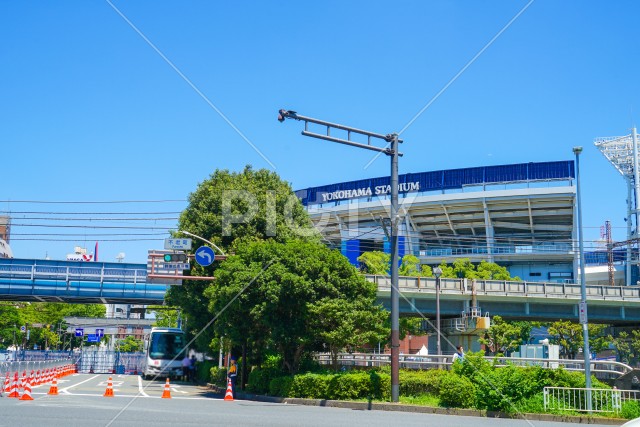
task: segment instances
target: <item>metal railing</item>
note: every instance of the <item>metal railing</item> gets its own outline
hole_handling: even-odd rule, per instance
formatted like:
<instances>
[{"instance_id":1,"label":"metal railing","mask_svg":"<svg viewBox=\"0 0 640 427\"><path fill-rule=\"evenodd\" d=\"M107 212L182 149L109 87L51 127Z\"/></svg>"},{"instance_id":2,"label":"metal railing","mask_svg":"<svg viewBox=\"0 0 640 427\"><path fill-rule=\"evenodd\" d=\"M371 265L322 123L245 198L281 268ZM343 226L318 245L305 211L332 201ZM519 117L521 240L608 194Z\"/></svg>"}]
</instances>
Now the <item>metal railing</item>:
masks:
<instances>
[{"instance_id":1,"label":"metal railing","mask_svg":"<svg viewBox=\"0 0 640 427\"><path fill-rule=\"evenodd\" d=\"M525 358L505 357L485 356L485 359L500 367L510 365L526 367L527 366L539 366L550 369L556 369L560 367L572 371L584 371L584 360L563 359ZM400 355L400 367L408 369L429 369L443 367L448 368L453 362L453 353L444 355ZM345 366L372 367L378 367L390 364L390 355L374 353L339 353L337 359L338 365ZM600 378L617 378L632 370L630 366L620 362L606 361L591 361L591 373ZM331 365L333 361L330 353L316 353L314 357L318 363L325 365Z\"/></svg>"},{"instance_id":2,"label":"metal railing","mask_svg":"<svg viewBox=\"0 0 640 427\"><path fill-rule=\"evenodd\" d=\"M637 401L640 397L640 391L611 389L555 387L545 387L543 391L545 411L553 411L603 413L607 412L617 414L621 412L623 404L628 401Z\"/></svg>"},{"instance_id":3,"label":"metal railing","mask_svg":"<svg viewBox=\"0 0 640 427\"><path fill-rule=\"evenodd\" d=\"M95 266L53 266L9 264L5 265L0 265L0 277L12 279L22 279L35 280L39 279L71 281L76 280L94 281L98 283L126 283L137 284L146 282L146 269L118 268L110 268L103 266L99 267Z\"/></svg>"},{"instance_id":4,"label":"metal railing","mask_svg":"<svg viewBox=\"0 0 640 427\"><path fill-rule=\"evenodd\" d=\"M475 287L473 281L468 279L441 278L441 294L466 295L503 296L575 299L581 299L581 284L576 284L549 282L538 282L491 280L475 280ZM587 297L591 300L640 300L640 286L587 285ZM419 277L401 276L398 285L402 292L436 293L435 277ZM378 286L378 291L390 291L390 277L381 275L365 275L366 279Z\"/></svg>"}]
</instances>

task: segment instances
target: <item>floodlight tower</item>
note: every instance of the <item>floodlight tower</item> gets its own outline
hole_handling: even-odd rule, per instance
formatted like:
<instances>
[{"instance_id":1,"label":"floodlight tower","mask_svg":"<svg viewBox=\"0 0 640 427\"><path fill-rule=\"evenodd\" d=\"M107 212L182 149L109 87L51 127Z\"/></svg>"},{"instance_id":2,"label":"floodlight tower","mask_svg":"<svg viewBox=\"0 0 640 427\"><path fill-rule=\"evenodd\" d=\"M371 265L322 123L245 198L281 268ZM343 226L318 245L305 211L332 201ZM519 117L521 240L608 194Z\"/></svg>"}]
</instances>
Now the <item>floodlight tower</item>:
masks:
<instances>
[{"instance_id":1,"label":"floodlight tower","mask_svg":"<svg viewBox=\"0 0 640 427\"><path fill-rule=\"evenodd\" d=\"M631 134L623 136L613 137L602 137L594 139L594 144L602 153L609 162L618 170L625 180L628 192L627 201L627 242L639 237L638 230L640 222L640 209L638 205L640 198L640 176L638 153L638 145L636 128L633 126ZM632 244L627 245L626 260L625 283L631 286L631 268L632 264L638 264L638 260L632 261Z\"/></svg>"}]
</instances>

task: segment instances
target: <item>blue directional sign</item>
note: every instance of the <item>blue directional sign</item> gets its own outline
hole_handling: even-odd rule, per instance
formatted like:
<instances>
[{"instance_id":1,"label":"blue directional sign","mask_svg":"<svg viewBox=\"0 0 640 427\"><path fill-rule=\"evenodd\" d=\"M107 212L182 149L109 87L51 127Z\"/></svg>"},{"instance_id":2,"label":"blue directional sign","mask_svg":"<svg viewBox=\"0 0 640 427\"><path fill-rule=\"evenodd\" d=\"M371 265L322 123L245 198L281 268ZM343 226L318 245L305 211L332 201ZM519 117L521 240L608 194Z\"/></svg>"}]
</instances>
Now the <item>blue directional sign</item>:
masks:
<instances>
[{"instance_id":1,"label":"blue directional sign","mask_svg":"<svg viewBox=\"0 0 640 427\"><path fill-rule=\"evenodd\" d=\"M94 334L88 334L87 337L87 342L92 343L96 343L100 342L100 338L98 335Z\"/></svg>"},{"instance_id":2,"label":"blue directional sign","mask_svg":"<svg viewBox=\"0 0 640 427\"><path fill-rule=\"evenodd\" d=\"M75 336L78 337L82 337L84 336L84 332L83 328L76 328L75 331Z\"/></svg>"},{"instance_id":3,"label":"blue directional sign","mask_svg":"<svg viewBox=\"0 0 640 427\"><path fill-rule=\"evenodd\" d=\"M195 256L196 262L200 265L204 267L211 265L215 261L215 256L214 252L210 247L206 246L202 246L196 251Z\"/></svg>"},{"instance_id":4,"label":"blue directional sign","mask_svg":"<svg viewBox=\"0 0 640 427\"><path fill-rule=\"evenodd\" d=\"M97 335L99 337L103 337L104 335L104 329L102 328L97 328L96 331L95 335Z\"/></svg>"}]
</instances>

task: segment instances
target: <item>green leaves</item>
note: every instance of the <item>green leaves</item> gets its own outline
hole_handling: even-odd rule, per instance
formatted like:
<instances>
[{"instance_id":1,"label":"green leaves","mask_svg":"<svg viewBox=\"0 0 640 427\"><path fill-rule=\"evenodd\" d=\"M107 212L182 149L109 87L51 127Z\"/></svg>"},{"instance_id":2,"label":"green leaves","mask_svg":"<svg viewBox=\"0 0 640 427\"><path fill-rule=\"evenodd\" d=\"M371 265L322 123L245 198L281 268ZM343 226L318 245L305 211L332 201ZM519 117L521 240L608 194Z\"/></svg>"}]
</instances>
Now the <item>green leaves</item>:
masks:
<instances>
[{"instance_id":1,"label":"green leaves","mask_svg":"<svg viewBox=\"0 0 640 427\"><path fill-rule=\"evenodd\" d=\"M306 352L324 345L336 353L346 348L358 348L366 344L383 340L387 332L383 325L387 313L375 305L375 286L364 279L340 252L329 249L321 243L298 240L291 240L285 243L270 241L261 241L239 244L235 255L228 258L217 271L218 280L206 290L205 295L210 299L209 310L212 315L220 315L215 326L217 332L229 337L236 342L248 339L281 355L285 369L290 372L296 372L301 360ZM238 300L228 305L236 295Z\"/></svg>"}]
</instances>

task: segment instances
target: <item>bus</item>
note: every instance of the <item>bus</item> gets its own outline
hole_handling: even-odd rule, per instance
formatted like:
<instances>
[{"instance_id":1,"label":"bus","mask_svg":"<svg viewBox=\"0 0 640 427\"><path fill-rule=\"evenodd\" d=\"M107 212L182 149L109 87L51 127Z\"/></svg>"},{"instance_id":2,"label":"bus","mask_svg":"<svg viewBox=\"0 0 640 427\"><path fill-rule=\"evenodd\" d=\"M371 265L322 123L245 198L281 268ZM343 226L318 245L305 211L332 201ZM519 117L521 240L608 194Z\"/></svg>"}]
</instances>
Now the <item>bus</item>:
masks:
<instances>
[{"instance_id":1,"label":"bus","mask_svg":"<svg viewBox=\"0 0 640 427\"><path fill-rule=\"evenodd\" d=\"M166 377L177 378L182 375L182 366L181 362L184 357L184 351L186 340L184 331L177 328L162 328L154 327L144 341L145 361L144 368L142 373L144 380L157 377Z\"/></svg>"}]
</instances>

